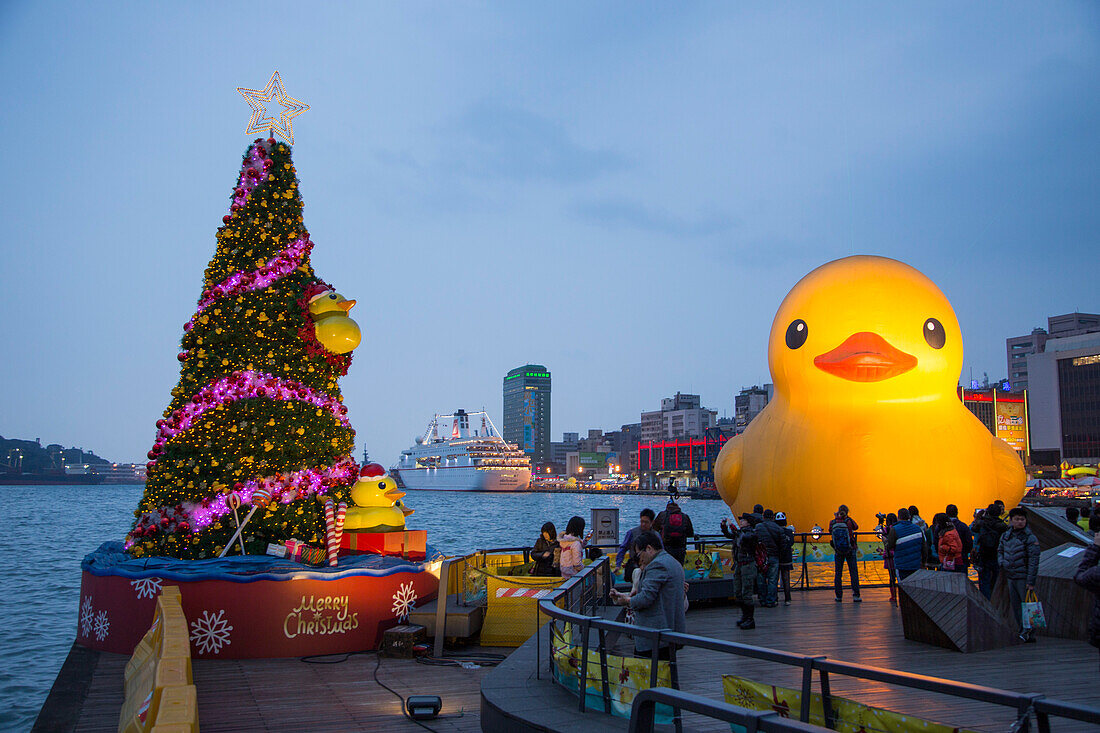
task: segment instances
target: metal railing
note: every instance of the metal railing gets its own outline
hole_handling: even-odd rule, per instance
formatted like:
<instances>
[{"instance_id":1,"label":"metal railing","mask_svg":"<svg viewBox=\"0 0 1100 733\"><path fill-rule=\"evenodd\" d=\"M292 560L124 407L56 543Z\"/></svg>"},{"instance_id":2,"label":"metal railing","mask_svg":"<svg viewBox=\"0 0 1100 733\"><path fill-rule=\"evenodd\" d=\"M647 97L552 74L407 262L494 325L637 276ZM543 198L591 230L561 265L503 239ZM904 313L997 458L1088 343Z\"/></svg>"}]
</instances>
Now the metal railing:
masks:
<instances>
[{"instance_id":1,"label":"metal railing","mask_svg":"<svg viewBox=\"0 0 1100 733\"><path fill-rule=\"evenodd\" d=\"M659 687L640 691L633 701L628 733L648 733L654 730L656 705L664 704L726 722L744 726L749 733L820 733L823 729L815 725L782 717L773 710L760 711L748 709L713 700L697 695L667 688Z\"/></svg>"},{"instance_id":2,"label":"metal railing","mask_svg":"<svg viewBox=\"0 0 1100 733\"><path fill-rule=\"evenodd\" d=\"M678 647L690 647L772 662L800 668L802 672L799 720L805 724L809 720L814 671L818 674L820 691L827 728L833 728L836 722L830 687L830 674L936 693L1014 709L1016 713L1015 731L1027 731L1030 718L1035 716L1040 733L1049 733L1051 717L1100 724L1100 708L1061 701L1036 693L1022 693L906 672L755 646L661 629L645 628L574 612L576 588L584 586L590 576L594 585L597 574L610 572L607 558L600 558L560 588L557 593L539 603L540 613L581 630L580 685L579 710L586 711L585 689L591 630L597 630L604 711L610 713L611 707L606 663L608 635L646 638L652 646L650 661L650 689L657 688L658 665L662 644L668 648L672 688L678 689L676 661ZM678 705L681 700L692 701L689 696L670 701L674 711L677 730L681 730L680 708L691 709L688 705ZM564 608L555 604L564 597ZM605 590L603 604L607 601Z\"/></svg>"},{"instance_id":3,"label":"metal railing","mask_svg":"<svg viewBox=\"0 0 1100 733\"><path fill-rule=\"evenodd\" d=\"M792 571L791 589L833 588L832 573L834 569L834 561L812 561L808 559L809 549L815 542L811 532L795 533L795 546L801 548L800 557L794 564L799 571L797 578ZM884 587L890 584L887 571L880 565L874 573L868 572L870 564L881 563L884 558L873 557L857 561L857 565L861 566L859 575L861 588ZM690 548L693 544L695 550L704 553L709 549L722 548L732 549L733 540L723 535L698 535L688 543ZM876 531L859 531L854 533L856 542L883 539ZM826 577L815 584L810 569L810 564L823 565ZM819 538L828 543L829 533L823 530ZM842 568L842 581L848 581L847 569Z\"/></svg>"}]
</instances>

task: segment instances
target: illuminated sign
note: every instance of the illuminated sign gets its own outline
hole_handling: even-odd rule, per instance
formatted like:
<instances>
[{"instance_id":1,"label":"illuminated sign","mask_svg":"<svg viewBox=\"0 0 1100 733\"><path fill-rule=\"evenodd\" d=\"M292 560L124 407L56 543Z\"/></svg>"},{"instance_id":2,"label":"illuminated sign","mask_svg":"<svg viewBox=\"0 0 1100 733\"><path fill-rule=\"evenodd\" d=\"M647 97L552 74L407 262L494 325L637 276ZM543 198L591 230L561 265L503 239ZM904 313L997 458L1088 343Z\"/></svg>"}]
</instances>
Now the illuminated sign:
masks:
<instances>
[{"instance_id":1,"label":"illuminated sign","mask_svg":"<svg viewBox=\"0 0 1100 733\"><path fill-rule=\"evenodd\" d=\"M544 378L548 379L552 376L547 372L527 372L525 373L506 376L504 381L508 381L522 377L539 378Z\"/></svg>"},{"instance_id":2,"label":"illuminated sign","mask_svg":"<svg viewBox=\"0 0 1100 733\"><path fill-rule=\"evenodd\" d=\"M1025 407L1023 401L1010 401L998 399L996 405L996 435L1007 443L1011 448L1026 455L1029 449Z\"/></svg>"}]
</instances>

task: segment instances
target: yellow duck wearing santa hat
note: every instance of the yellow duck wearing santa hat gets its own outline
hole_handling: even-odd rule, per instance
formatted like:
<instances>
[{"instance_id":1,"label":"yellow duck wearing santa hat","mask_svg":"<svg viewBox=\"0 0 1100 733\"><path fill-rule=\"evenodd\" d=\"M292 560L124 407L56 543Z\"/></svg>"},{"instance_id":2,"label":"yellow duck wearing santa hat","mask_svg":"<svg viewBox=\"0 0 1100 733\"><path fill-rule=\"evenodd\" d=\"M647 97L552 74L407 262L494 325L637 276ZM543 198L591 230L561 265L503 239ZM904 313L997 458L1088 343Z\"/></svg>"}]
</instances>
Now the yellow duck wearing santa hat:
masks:
<instances>
[{"instance_id":1,"label":"yellow duck wearing santa hat","mask_svg":"<svg viewBox=\"0 0 1100 733\"><path fill-rule=\"evenodd\" d=\"M775 390L774 397L744 432L725 443L714 466L718 491L735 512L750 511L755 503L786 512L793 525L826 527L840 504L846 504L863 529L875 527L875 512L889 512L916 504L930 515L953 503L964 513L1002 498L1011 507L1024 495L1025 474L1020 458L1003 440L995 437L960 401L957 389L963 358L961 329L949 301L930 279L905 263L878 256L852 256L822 265L799 281L782 302L771 327L768 355Z\"/></svg>"},{"instance_id":2,"label":"yellow duck wearing santa hat","mask_svg":"<svg viewBox=\"0 0 1100 733\"><path fill-rule=\"evenodd\" d=\"M348 531L369 532L388 532L404 530L406 517L415 511L408 508L400 501L406 494L399 490L394 479L386 474L381 464L371 463L362 468L359 479L349 492L355 505L346 510L344 529Z\"/></svg>"}]
</instances>

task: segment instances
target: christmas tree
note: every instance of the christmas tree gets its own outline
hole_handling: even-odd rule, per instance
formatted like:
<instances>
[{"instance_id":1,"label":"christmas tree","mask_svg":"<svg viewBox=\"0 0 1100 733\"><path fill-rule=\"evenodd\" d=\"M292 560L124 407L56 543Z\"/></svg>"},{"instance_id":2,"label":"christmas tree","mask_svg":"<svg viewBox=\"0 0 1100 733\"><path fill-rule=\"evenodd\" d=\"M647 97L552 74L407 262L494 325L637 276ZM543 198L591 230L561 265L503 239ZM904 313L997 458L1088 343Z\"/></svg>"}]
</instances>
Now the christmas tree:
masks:
<instances>
[{"instance_id":1,"label":"christmas tree","mask_svg":"<svg viewBox=\"0 0 1100 733\"><path fill-rule=\"evenodd\" d=\"M301 198L289 145L270 138L255 140L246 151L230 207L217 234L217 250L207 268L197 312L185 326L178 357L182 364L179 382L161 421L149 458L146 488L125 546L134 555L199 559L217 557L237 528L232 505L239 497L241 520L252 507L259 507L242 534L248 553L263 553L268 543L294 538L308 542L323 542L325 523L321 496L344 501L359 471L351 455L355 434L348 421L337 382L350 366L350 351L358 344L359 330L346 314L352 305L315 276L309 261L312 244L303 223Z\"/></svg>"}]
</instances>

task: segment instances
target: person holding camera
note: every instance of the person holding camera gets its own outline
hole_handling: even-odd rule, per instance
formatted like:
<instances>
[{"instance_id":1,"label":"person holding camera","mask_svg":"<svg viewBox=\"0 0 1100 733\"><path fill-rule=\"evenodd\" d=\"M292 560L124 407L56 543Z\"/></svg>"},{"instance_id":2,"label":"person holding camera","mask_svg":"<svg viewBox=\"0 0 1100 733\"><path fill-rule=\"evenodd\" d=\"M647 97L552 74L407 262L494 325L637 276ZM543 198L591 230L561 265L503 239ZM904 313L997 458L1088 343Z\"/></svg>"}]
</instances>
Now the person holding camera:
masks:
<instances>
[{"instance_id":1,"label":"person holding camera","mask_svg":"<svg viewBox=\"0 0 1100 733\"><path fill-rule=\"evenodd\" d=\"M841 577L843 566L847 562L852 587L853 601L857 603L861 602L858 572L856 561L857 552L856 535L859 526L849 515L849 510L847 506L842 504L834 515L834 519L829 524L830 544L834 550L834 589L836 602L842 602L843 596Z\"/></svg>"},{"instance_id":2,"label":"person holding camera","mask_svg":"<svg viewBox=\"0 0 1100 733\"><path fill-rule=\"evenodd\" d=\"M759 573L766 567L766 557L760 548L758 538L752 527L750 514L744 513L738 518L736 527L731 527L725 517L721 521L721 530L724 535L734 540L732 546L732 559L735 566L735 576L734 587L742 612L742 617L737 623L738 627L744 630L755 629L754 585Z\"/></svg>"},{"instance_id":3,"label":"person holding camera","mask_svg":"<svg viewBox=\"0 0 1100 733\"><path fill-rule=\"evenodd\" d=\"M561 549L559 562L561 576L565 579L577 574L583 569L584 550L590 540L592 533L583 536L585 528L585 520L579 516L574 516L569 520L565 532L557 538Z\"/></svg>"}]
</instances>

